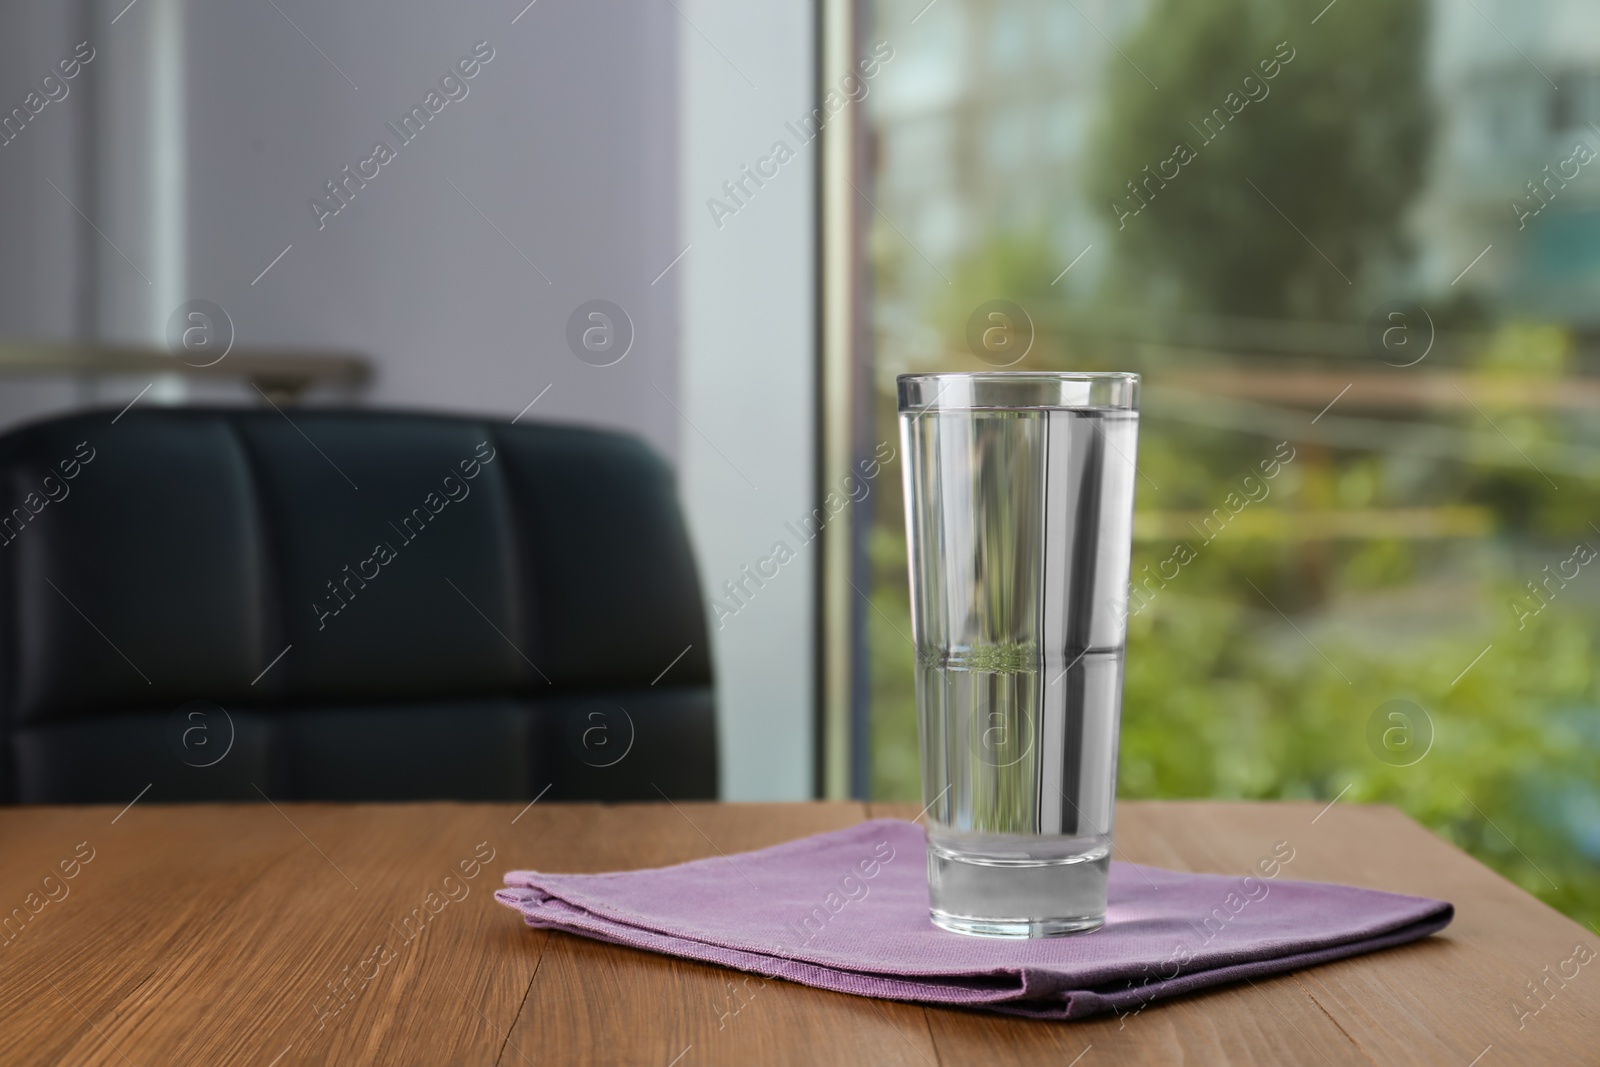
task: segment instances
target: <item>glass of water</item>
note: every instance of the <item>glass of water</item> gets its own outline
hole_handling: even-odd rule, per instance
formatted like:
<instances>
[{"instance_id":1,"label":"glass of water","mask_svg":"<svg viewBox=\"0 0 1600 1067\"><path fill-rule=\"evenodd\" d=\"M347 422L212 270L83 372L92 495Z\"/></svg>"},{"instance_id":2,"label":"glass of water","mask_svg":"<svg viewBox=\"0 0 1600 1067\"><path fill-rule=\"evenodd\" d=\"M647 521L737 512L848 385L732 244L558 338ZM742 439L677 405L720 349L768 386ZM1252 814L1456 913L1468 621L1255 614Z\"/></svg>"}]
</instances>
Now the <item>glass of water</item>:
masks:
<instances>
[{"instance_id":1,"label":"glass of water","mask_svg":"<svg viewBox=\"0 0 1600 1067\"><path fill-rule=\"evenodd\" d=\"M903 374L898 383L923 792L928 814L928 865L932 921L951 931L989 936L1045 937L1095 929L1104 923L1110 856L1130 560L1139 381L1134 373L988 373Z\"/></svg>"}]
</instances>

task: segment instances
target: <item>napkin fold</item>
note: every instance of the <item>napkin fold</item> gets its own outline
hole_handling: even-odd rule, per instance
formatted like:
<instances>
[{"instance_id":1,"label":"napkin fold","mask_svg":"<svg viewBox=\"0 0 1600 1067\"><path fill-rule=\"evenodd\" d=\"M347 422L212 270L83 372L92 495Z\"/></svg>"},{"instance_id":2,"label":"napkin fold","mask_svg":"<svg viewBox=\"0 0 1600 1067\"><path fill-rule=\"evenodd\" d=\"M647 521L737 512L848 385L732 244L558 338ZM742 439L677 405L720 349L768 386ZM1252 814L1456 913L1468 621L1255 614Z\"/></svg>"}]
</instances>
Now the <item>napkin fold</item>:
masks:
<instances>
[{"instance_id":1,"label":"napkin fold","mask_svg":"<svg viewBox=\"0 0 1600 1067\"><path fill-rule=\"evenodd\" d=\"M982 938L943 931L929 921L924 830L914 823L883 818L773 847L657 869L598 874L509 871L495 898L520 912L531 925L859 995L992 1010L1037 1018L1076 1019L1106 1012L1132 1013L1159 999L1242 979L1271 975L1418 940L1447 926L1454 913L1450 903L1354 887L1245 875L1192 874L1114 861L1111 867L1106 925L1096 932L1038 940Z\"/></svg>"}]
</instances>

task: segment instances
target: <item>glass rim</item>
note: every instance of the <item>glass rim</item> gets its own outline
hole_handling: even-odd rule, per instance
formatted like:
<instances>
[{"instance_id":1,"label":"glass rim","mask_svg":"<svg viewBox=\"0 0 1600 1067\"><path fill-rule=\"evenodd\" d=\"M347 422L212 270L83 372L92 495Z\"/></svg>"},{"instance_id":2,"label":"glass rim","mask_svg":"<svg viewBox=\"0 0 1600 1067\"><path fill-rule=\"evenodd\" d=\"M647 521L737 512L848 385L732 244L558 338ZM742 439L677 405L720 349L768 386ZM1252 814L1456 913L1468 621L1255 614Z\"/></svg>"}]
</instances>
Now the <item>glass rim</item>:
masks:
<instances>
[{"instance_id":1,"label":"glass rim","mask_svg":"<svg viewBox=\"0 0 1600 1067\"><path fill-rule=\"evenodd\" d=\"M1141 375L1137 372L1115 371L994 371L956 371L910 372L897 375L896 382L926 379L954 379L958 378L975 379L1014 380L1023 379L1085 381L1116 379L1138 381Z\"/></svg>"},{"instance_id":2,"label":"glass rim","mask_svg":"<svg viewBox=\"0 0 1600 1067\"><path fill-rule=\"evenodd\" d=\"M918 372L896 376L898 407L901 414L935 411L1016 411L1065 410L1138 413L1141 375L1126 371L995 371Z\"/></svg>"}]
</instances>

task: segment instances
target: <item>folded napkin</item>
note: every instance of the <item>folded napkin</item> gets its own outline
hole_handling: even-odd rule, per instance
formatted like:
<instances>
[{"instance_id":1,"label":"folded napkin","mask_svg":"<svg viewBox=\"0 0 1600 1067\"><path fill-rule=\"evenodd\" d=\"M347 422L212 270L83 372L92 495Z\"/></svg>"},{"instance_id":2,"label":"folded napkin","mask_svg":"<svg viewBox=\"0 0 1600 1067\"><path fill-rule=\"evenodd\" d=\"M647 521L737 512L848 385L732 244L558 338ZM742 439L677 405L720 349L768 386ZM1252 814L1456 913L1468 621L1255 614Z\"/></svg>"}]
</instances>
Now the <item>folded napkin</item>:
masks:
<instances>
[{"instance_id":1,"label":"folded napkin","mask_svg":"<svg viewBox=\"0 0 1600 1067\"><path fill-rule=\"evenodd\" d=\"M1039 940L984 938L943 931L929 921L924 830L914 823L883 819L761 850L649 870L600 874L507 873L497 899L521 912L529 924L853 994L987 1009L1039 1018L1075 1019L1109 1011L1128 1015L1154 1000L1241 979L1271 975L1420 939L1448 925L1454 908L1445 902L1353 887L1261 877L1180 873L1142 865L1112 863L1106 924L1096 932Z\"/></svg>"}]
</instances>

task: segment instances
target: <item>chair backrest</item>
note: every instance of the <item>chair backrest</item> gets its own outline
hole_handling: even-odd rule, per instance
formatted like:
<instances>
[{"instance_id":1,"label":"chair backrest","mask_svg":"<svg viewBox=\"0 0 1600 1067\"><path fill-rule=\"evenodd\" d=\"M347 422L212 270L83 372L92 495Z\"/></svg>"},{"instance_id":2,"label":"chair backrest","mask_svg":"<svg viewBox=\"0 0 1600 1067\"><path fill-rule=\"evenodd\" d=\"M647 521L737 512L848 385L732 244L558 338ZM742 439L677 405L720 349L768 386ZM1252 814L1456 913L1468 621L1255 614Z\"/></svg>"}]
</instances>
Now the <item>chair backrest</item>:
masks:
<instances>
[{"instance_id":1,"label":"chair backrest","mask_svg":"<svg viewBox=\"0 0 1600 1067\"><path fill-rule=\"evenodd\" d=\"M126 802L150 784L148 799L530 799L549 786L551 800L715 796L717 761L708 637L694 563L667 464L636 438L589 429L420 414L324 409L137 408L55 418L0 436L0 800L15 802Z\"/></svg>"}]
</instances>

